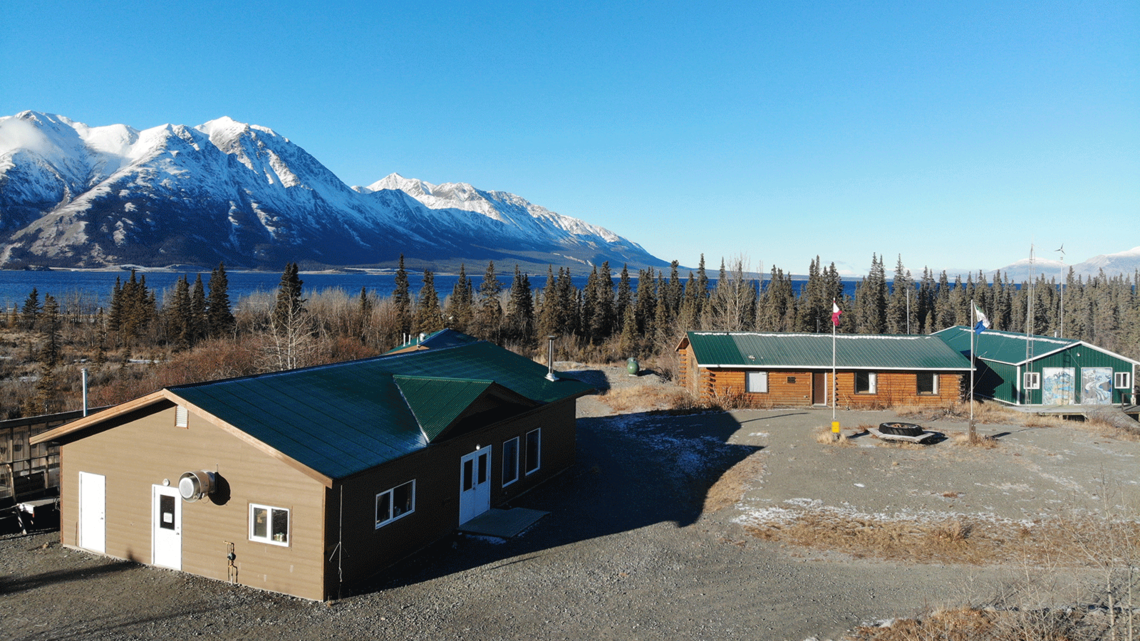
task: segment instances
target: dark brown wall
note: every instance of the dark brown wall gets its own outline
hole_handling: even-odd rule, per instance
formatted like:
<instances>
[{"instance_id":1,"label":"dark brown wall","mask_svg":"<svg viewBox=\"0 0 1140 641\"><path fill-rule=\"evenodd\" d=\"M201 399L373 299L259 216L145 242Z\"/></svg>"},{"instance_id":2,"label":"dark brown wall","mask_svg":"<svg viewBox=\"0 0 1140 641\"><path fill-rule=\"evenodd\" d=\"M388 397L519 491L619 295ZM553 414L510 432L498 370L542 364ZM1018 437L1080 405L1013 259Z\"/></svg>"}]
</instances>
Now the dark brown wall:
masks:
<instances>
[{"instance_id":1,"label":"dark brown wall","mask_svg":"<svg viewBox=\"0 0 1140 641\"><path fill-rule=\"evenodd\" d=\"M324 485L246 443L191 412L187 428L175 427L175 406L166 402L107 424L113 427L62 446L61 498L61 539L64 544L76 546L78 525L78 472L88 472L106 476L106 554L150 564L152 486L168 479L173 487L183 472L203 469L218 472L228 483L230 495L224 506L205 500L182 504L182 571L227 581L227 542L234 543L239 583L317 600L324 597ZM290 544L286 547L248 540L250 502L291 509Z\"/></svg>"},{"instance_id":2,"label":"dark brown wall","mask_svg":"<svg viewBox=\"0 0 1140 641\"><path fill-rule=\"evenodd\" d=\"M492 445L491 484L491 506L501 504L532 488L573 464L575 453L575 401L571 399L538 408L525 415L432 444L425 449L336 484L329 493L326 529L329 533L324 558L331 559L326 568L330 597L335 596L338 588L338 559L342 565L344 582L349 583L365 578L451 532L459 525L460 458L482 447ZM416 480L416 504L414 512L380 528L375 527L375 495L411 480ZM520 439L519 479L507 488L502 488L502 465L503 443L516 436ZM529 476L525 474L525 433L541 427L541 469ZM342 531L342 557L337 556L338 531ZM339 520L341 492L343 491L343 526Z\"/></svg>"}]
</instances>

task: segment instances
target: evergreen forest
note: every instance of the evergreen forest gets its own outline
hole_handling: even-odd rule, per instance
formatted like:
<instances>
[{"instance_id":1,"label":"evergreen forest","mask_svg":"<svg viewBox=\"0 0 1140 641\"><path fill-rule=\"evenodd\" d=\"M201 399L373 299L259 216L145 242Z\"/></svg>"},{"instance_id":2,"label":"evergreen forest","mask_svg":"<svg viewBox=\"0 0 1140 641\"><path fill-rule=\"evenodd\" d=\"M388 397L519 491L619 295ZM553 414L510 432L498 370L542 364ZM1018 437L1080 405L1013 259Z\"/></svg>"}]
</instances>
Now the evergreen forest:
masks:
<instances>
[{"instance_id":1,"label":"evergreen forest","mask_svg":"<svg viewBox=\"0 0 1140 641\"><path fill-rule=\"evenodd\" d=\"M846 296L834 263L826 267L818 257L810 262L807 280L796 293L791 275L773 266L761 286L744 258L723 259L711 279L702 256L698 269L681 274L676 260L667 271L615 269L606 263L591 268L584 288L573 285L570 268L548 268L546 274L534 275L488 263L482 275L470 276L463 266L452 292L437 292L432 272L424 270L421 290L411 292L402 257L391 297L334 289L306 292L296 263L285 266L277 290L230 301L225 266L220 264L207 276L183 277L160 295L137 273L116 281L108 310L94 305L80 293L29 293L23 303L0 316L0 420L81 408L81 368L90 372L90 407L117 404L169 386L338 362L379 355L420 335L449 327L541 360L545 358L547 336L555 336L556 360L589 363L621 362L631 355L666 378L676 370L675 349L686 331L832 332L833 302L842 312L838 333L925 334L971 322L970 302L974 300L996 329L1080 339L1140 361L1140 274L1083 278L1069 273L1063 283L1051 278L1016 283L996 272L989 281L983 272L953 279L926 269L915 278L899 260L889 278L882 256L875 256L852 296Z\"/></svg>"}]
</instances>

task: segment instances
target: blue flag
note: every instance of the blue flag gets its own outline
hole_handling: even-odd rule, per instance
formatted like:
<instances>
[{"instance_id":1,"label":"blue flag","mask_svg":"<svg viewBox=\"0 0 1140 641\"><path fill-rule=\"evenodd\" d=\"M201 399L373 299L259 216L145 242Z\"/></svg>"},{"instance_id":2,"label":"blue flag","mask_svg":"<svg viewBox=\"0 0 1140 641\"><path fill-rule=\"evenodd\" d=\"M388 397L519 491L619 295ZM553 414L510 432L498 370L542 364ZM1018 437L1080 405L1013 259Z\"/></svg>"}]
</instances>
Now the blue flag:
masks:
<instances>
[{"instance_id":1,"label":"blue flag","mask_svg":"<svg viewBox=\"0 0 1140 641\"><path fill-rule=\"evenodd\" d=\"M974 329L975 333L979 334L991 328L991 323L975 302L974 307L976 322Z\"/></svg>"}]
</instances>

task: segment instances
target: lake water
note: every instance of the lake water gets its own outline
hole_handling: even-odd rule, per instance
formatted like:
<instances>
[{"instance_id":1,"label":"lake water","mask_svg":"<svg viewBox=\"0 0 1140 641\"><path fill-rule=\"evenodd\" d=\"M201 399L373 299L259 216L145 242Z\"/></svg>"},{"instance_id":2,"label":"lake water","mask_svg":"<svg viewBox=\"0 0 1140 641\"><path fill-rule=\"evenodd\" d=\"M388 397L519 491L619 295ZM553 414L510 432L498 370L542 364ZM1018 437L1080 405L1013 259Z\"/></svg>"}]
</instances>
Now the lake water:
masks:
<instances>
[{"instance_id":1,"label":"lake water","mask_svg":"<svg viewBox=\"0 0 1140 641\"><path fill-rule=\"evenodd\" d=\"M36 288L42 301L44 295L49 293L62 301L81 300L96 306L108 306L116 278L129 279L130 271L78 271L54 270L45 272L33 271L0 271L0 304L5 309L21 306L32 289ZM364 288L381 297L388 297L394 289L394 273L347 272L343 273L301 273L306 297L316 290L339 288L355 296ZM280 273L260 272L227 272L230 301L235 303L246 294L275 291L280 281ZM157 290L160 301L165 290L173 288L181 273L169 272L145 272L147 287ZM442 300L452 289L458 279L457 275L436 274L435 287ZM422 272L408 272L409 287L415 294L422 288ZM546 273L530 275L532 289L545 287ZM513 275L513 270L497 275L505 288L509 288ZM844 292L853 296L857 280L844 279ZM476 290L483 278L483 269L469 275ZM582 288L586 285L587 275L571 277L575 287ZM795 280L792 285L797 293L806 280ZM209 271L202 274L203 283L208 285ZM196 273L187 273L192 284ZM636 291L637 281L635 277L632 284ZM615 273L615 288L618 280Z\"/></svg>"}]
</instances>

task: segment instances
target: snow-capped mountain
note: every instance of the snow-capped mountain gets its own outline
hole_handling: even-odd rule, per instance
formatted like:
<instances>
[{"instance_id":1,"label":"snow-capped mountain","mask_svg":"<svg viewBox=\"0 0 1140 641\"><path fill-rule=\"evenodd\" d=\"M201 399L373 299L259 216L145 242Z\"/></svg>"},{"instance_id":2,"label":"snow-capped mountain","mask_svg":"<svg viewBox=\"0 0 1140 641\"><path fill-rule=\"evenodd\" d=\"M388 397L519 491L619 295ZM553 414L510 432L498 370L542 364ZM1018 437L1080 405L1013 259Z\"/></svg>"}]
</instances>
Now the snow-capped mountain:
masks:
<instances>
[{"instance_id":1,"label":"snow-capped mountain","mask_svg":"<svg viewBox=\"0 0 1140 641\"><path fill-rule=\"evenodd\" d=\"M660 266L665 264L636 244L603 228L547 210L510 193L480 190L466 183L432 184L392 174L368 187L350 188L302 148L267 127L243 124L225 117L194 127L169 124L140 131L124 125L89 127L61 116L28 111L0 119L0 265L100 266L127 263L156 266L181 263L277 268L286 260L325 265L391 265L402 252L411 263L440 264L493 260L545 265L610 262Z\"/></svg>"},{"instance_id":2,"label":"snow-capped mountain","mask_svg":"<svg viewBox=\"0 0 1140 641\"><path fill-rule=\"evenodd\" d=\"M1064 263L1058 260L1035 258L1032 265L1032 271L1035 276L1043 275L1047 278L1055 277L1062 278L1072 268L1074 275L1086 277L1098 275L1102 271L1109 276L1123 275L1132 276L1140 267L1140 246L1132 249L1112 254L1099 255L1079 263ZM1029 277L1030 261L1027 257L1001 269L1003 273L1016 280L1023 280Z\"/></svg>"}]
</instances>

